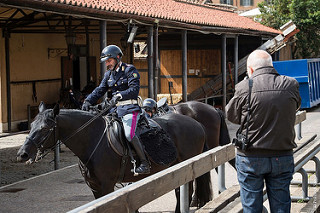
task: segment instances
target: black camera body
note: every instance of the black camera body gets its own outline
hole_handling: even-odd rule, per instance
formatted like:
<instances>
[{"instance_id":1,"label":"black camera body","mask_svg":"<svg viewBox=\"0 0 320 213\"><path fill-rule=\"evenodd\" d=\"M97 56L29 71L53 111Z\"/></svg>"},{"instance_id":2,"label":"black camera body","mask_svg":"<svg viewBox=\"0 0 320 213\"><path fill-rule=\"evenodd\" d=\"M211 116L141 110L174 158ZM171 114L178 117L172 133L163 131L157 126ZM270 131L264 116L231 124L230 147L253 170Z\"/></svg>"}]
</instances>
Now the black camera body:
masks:
<instances>
[{"instance_id":1,"label":"black camera body","mask_svg":"<svg viewBox=\"0 0 320 213\"><path fill-rule=\"evenodd\" d=\"M248 146L248 141L245 135L241 134L237 134L237 137L233 139L232 144L238 148L238 149L242 150L246 150Z\"/></svg>"}]
</instances>

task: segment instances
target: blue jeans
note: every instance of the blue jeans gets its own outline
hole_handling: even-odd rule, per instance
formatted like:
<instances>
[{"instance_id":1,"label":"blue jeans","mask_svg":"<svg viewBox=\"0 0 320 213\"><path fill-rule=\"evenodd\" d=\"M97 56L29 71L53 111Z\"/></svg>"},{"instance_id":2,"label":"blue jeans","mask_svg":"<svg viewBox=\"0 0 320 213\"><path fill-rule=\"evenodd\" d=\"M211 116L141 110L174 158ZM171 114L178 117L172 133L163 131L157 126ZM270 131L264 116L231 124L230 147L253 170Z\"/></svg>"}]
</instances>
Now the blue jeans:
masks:
<instances>
[{"instance_id":1,"label":"blue jeans","mask_svg":"<svg viewBox=\"0 0 320 213\"><path fill-rule=\"evenodd\" d=\"M289 189L294 170L294 165L293 156L271 157L246 157L238 155L236 157L236 164L238 180L240 187L240 195L244 213L252 213L254 212L261 213L263 208L263 195L264 181L265 181L271 213L285 213L290 212L291 204L290 190Z\"/></svg>"}]
</instances>

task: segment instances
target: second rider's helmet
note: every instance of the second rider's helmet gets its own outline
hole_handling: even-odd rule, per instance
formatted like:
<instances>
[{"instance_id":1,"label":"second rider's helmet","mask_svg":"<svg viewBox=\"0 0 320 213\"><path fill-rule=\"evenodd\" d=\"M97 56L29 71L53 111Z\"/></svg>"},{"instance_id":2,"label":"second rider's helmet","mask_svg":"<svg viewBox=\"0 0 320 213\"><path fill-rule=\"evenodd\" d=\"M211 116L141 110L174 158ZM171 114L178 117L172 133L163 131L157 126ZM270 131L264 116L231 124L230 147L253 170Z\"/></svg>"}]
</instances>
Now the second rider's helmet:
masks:
<instances>
[{"instance_id":1,"label":"second rider's helmet","mask_svg":"<svg viewBox=\"0 0 320 213\"><path fill-rule=\"evenodd\" d=\"M144 100L142 108L146 110L147 111L152 112L152 110L153 108L156 112L157 106L157 105L156 101L151 98L148 98Z\"/></svg>"},{"instance_id":2,"label":"second rider's helmet","mask_svg":"<svg viewBox=\"0 0 320 213\"><path fill-rule=\"evenodd\" d=\"M114 45L109 45L107 46L102 50L100 60L101 63L104 62L110 58L113 58L117 60L117 63L119 63L123 54L121 50L118 46ZM116 56L120 56L119 58Z\"/></svg>"}]
</instances>

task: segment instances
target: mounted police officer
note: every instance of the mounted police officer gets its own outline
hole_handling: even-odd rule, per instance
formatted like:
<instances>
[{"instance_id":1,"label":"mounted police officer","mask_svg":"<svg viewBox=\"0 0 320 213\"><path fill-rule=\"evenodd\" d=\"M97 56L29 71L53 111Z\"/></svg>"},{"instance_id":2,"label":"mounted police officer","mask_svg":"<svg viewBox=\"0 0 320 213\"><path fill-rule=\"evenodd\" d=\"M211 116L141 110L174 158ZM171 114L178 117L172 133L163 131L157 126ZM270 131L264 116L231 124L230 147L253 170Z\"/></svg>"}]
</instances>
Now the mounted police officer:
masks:
<instances>
[{"instance_id":1,"label":"mounted police officer","mask_svg":"<svg viewBox=\"0 0 320 213\"><path fill-rule=\"evenodd\" d=\"M148 119L149 118L151 118L155 116L157 109L157 104L155 100L151 98L148 98L144 100L142 108L146 111Z\"/></svg>"},{"instance_id":2,"label":"mounted police officer","mask_svg":"<svg viewBox=\"0 0 320 213\"><path fill-rule=\"evenodd\" d=\"M106 63L107 69L103 79L99 86L95 88L93 92L86 98L81 109L88 111L90 107L98 101L107 91L111 91L112 97L108 104L117 106L110 110L111 112L116 111L118 115L122 120L124 128L125 135L128 141L131 142L141 162L140 166L134 171L139 174L145 174L150 173L150 166L148 160L147 160L141 143L139 139L135 134L136 127L140 116L141 110L140 106L138 104L137 100L140 88L140 76L136 68L132 65L123 63L121 60L123 54L120 48L115 45L109 45L102 50L100 61L102 63Z\"/></svg>"}]
</instances>

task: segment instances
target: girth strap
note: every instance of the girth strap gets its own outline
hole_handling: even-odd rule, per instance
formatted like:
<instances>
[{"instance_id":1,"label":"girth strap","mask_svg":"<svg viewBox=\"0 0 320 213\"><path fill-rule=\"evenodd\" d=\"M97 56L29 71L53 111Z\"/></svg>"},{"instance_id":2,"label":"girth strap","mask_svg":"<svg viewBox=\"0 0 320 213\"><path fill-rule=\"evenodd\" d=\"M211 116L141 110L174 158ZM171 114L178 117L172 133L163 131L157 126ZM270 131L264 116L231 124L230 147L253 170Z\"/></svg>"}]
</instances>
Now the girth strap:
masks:
<instances>
[{"instance_id":1,"label":"girth strap","mask_svg":"<svg viewBox=\"0 0 320 213\"><path fill-rule=\"evenodd\" d=\"M131 148L127 141L122 141L124 142L120 143L123 150L123 151L121 154L120 152L113 142L112 139L112 138L119 141L120 137L118 138L111 137L111 131L113 131L112 119L114 119L111 117L104 117L106 116L103 117L106 123L106 127L110 130L108 131L107 132L107 136L108 140L107 144L114 150L114 152L120 156L121 156L121 163L120 172L117 181L119 183L123 182L124 177L126 168L127 166L129 155L131 159L131 163L133 164L134 170L132 171L136 171L135 170L136 166L136 161L133 156ZM135 175L137 174L134 172L134 176Z\"/></svg>"}]
</instances>

